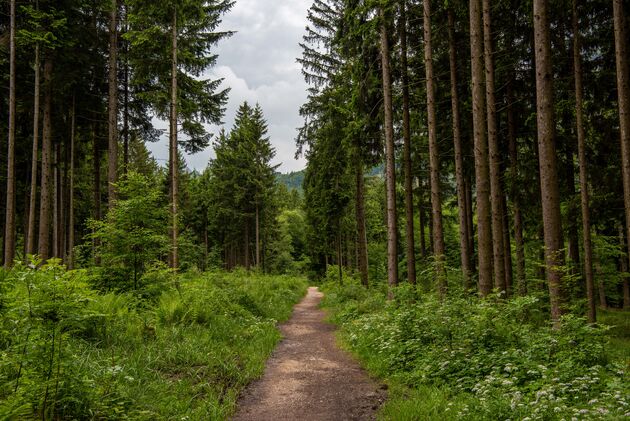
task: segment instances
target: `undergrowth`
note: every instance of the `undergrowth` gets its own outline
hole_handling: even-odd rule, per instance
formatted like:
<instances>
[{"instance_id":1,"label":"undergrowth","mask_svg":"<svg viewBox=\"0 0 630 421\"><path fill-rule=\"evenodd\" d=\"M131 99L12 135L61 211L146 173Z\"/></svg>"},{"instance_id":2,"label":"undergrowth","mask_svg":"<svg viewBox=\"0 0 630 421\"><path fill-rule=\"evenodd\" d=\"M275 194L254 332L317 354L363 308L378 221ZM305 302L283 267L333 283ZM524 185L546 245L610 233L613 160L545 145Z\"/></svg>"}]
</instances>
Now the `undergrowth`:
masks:
<instances>
[{"instance_id":1,"label":"undergrowth","mask_svg":"<svg viewBox=\"0 0 630 421\"><path fill-rule=\"evenodd\" d=\"M199 419L225 419L231 414L239 393L245 385L262 373L265 361L280 338L276 323L289 317L292 306L305 293L306 281L299 278L250 274L245 272L188 274L176 277L168 272L161 273L160 293L130 292L97 292L94 277L85 271L66 271L54 262L36 270L33 266L19 266L0 278L0 419Z\"/></svg>"},{"instance_id":2,"label":"undergrowth","mask_svg":"<svg viewBox=\"0 0 630 421\"><path fill-rule=\"evenodd\" d=\"M538 298L529 296L504 300L494 297L484 300L464 295L450 297L442 302L433 294L419 294L407 284L394 289L394 300L387 301L383 290L378 287L367 290L349 279L344 279L344 286L329 281L322 287L326 294L324 304L331 312L331 320L340 326L343 343L356 355L373 374L386 380L390 386L390 399L380 412L381 418L395 420L486 420L490 419L549 420L618 419L630 417L630 398L629 359L618 352L619 347L609 344L613 330L603 324L598 327L589 326L583 319L569 314L563 318L561 330L553 330L547 321L547 314L541 314ZM627 312L619 316L628 320Z\"/></svg>"}]
</instances>

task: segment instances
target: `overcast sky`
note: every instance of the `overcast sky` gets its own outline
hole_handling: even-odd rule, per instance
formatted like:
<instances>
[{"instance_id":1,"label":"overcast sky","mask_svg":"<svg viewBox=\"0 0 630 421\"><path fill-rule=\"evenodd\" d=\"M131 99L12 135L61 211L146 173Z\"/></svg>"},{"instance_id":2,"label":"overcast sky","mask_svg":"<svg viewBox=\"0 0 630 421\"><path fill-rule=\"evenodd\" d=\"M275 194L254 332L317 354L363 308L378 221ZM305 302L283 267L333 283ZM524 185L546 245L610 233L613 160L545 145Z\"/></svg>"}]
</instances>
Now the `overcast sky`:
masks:
<instances>
[{"instance_id":1,"label":"overcast sky","mask_svg":"<svg viewBox=\"0 0 630 421\"><path fill-rule=\"evenodd\" d=\"M306 24L306 16L312 0L236 0L234 7L224 18L220 29L237 31L232 37L222 41L217 50L219 56L217 64L210 72L212 78L224 78L223 86L231 88L224 121L226 130L231 129L236 110L245 99L252 104L260 103L269 126L269 135L276 152L275 164L281 164L280 171L287 172L304 169L305 159L294 160L296 130L302 123L298 109L306 100L306 87L295 59L301 55L299 46ZM205 151L186 157L189 167L201 170L205 168L210 157L214 156L211 146ZM168 158L167 137L157 143L148 145L156 158L163 164ZM218 133L219 127L209 126L209 132Z\"/></svg>"}]
</instances>

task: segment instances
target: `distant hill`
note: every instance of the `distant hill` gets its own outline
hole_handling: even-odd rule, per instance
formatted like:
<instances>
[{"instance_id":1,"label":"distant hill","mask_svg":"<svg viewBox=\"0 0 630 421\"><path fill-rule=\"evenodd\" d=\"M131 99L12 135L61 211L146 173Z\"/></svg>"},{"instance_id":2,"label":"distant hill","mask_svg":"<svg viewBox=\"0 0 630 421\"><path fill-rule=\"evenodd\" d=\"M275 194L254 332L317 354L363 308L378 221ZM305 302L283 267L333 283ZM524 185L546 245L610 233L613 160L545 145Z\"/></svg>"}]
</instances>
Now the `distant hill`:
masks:
<instances>
[{"instance_id":1,"label":"distant hill","mask_svg":"<svg viewBox=\"0 0 630 421\"><path fill-rule=\"evenodd\" d=\"M285 174L277 173L276 176L279 184L284 184L288 190L295 190L302 191L302 186L304 178L305 172L303 169L302 171L292 172Z\"/></svg>"}]
</instances>

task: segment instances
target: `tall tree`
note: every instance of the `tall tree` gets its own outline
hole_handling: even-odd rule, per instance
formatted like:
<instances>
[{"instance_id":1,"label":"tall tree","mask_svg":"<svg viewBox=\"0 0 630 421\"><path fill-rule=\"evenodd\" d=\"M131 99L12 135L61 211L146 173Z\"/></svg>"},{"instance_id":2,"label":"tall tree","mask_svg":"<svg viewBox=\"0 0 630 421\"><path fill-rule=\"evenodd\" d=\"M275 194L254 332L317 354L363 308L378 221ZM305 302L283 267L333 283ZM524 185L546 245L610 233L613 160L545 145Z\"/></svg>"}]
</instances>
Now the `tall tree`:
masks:
<instances>
[{"instance_id":1,"label":"tall tree","mask_svg":"<svg viewBox=\"0 0 630 421\"><path fill-rule=\"evenodd\" d=\"M458 207L461 265L466 289L470 288L472 271L471 266L472 254L469 248L468 235L468 221L466 205L466 197L463 152L461 129L461 125L460 100L458 92L457 61L457 49L455 37L455 14L452 7L449 7L448 12L449 67L450 71L451 97L452 119L454 150L455 154L455 165Z\"/></svg>"},{"instance_id":2,"label":"tall tree","mask_svg":"<svg viewBox=\"0 0 630 421\"><path fill-rule=\"evenodd\" d=\"M478 255L479 291L482 297L488 296L492 289L492 244L490 198L490 186L488 156L488 146L486 134L486 113L484 85L484 62L482 16L481 0L470 0L469 10L470 18L472 88L473 116L474 144L477 209L478 237Z\"/></svg>"},{"instance_id":3,"label":"tall tree","mask_svg":"<svg viewBox=\"0 0 630 421\"><path fill-rule=\"evenodd\" d=\"M628 62L627 38L626 27L626 15L624 12L623 0L613 0L613 12L616 66L619 119L621 150L621 165L624 195L624 201L627 235L626 237L630 239L630 66Z\"/></svg>"},{"instance_id":4,"label":"tall tree","mask_svg":"<svg viewBox=\"0 0 630 421\"><path fill-rule=\"evenodd\" d=\"M393 287L398 283L397 230L396 197L395 164L395 152L393 122L392 87L390 68L390 52L388 34L388 24L385 11L383 7L379 8L380 24L381 65L382 69L382 82L384 102L385 161L386 194L387 200L387 275L389 287ZM390 299L391 297L391 288L390 289Z\"/></svg>"},{"instance_id":5,"label":"tall tree","mask_svg":"<svg viewBox=\"0 0 630 421\"><path fill-rule=\"evenodd\" d=\"M436 272L439 292L442 297L446 294L445 249L443 229L440 177L440 165L437 135L436 104L435 96L436 86L434 78L431 20L431 0L423 0L424 55L426 82L429 149L431 195L433 230L433 250L436 261Z\"/></svg>"},{"instance_id":6,"label":"tall tree","mask_svg":"<svg viewBox=\"0 0 630 421\"><path fill-rule=\"evenodd\" d=\"M8 139L7 172L6 209L4 257L4 263L7 268L12 266L15 255L15 244L16 228L15 223L16 215L15 158L15 124L16 120L15 116L16 110L16 48L15 43L16 27L16 0L10 0L10 53L9 64L10 68L9 97L9 130Z\"/></svg>"},{"instance_id":7,"label":"tall tree","mask_svg":"<svg viewBox=\"0 0 630 421\"><path fill-rule=\"evenodd\" d=\"M534 0L534 30L536 74L537 120L540 180L542 200L546 275L548 284L551 308L551 318L555 327L559 327L563 298L562 277L562 267L564 263L559 191L558 182L555 141L555 128L553 90L553 74L549 23L547 5L547 0Z\"/></svg>"},{"instance_id":8,"label":"tall tree","mask_svg":"<svg viewBox=\"0 0 630 421\"><path fill-rule=\"evenodd\" d=\"M36 210L37 188L37 181L39 158L39 145L40 85L40 46L38 42L35 47L34 74L34 95L33 118L33 137L31 161L31 179L30 184L29 207L28 224L26 238L26 254L33 254L35 251Z\"/></svg>"},{"instance_id":9,"label":"tall tree","mask_svg":"<svg viewBox=\"0 0 630 421\"><path fill-rule=\"evenodd\" d=\"M118 77L117 55L118 57L118 0L111 0L111 4L109 28L109 62L108 85L109 89L108 100L108 206L110 210L114 207L116 198L116 187L118 163Z\"/></svg>"},{"instance_id":10,"label":"tall tree","mask_svg":"<svg viewBox=\"0 0 630 421\"><path fill-rule=\"evenodd\" d=\"M51 213L52 177L52 105L53 61L52 52L48 52L44 65L44 103L42 141L42 149L40 195L41 196L40 203L38 251L40 258L45 261L50 257L50 217Z\"/></svg>"},{"instance_id":11,"label":"tall tree","mask_svg":"<svg viewBox=\"0 0 630 421\"><path fill-rule=\"evenodd\" d=\"M498 137L495 86L495 76L493 50L493 44L490 0L482 0L483 14L483 26L485 75L487 136L488 141L490 172L490 197L492 221L493 264L494 272L494 287L502 292L506 292L506 278L504 257L503 221L502 206L503 194L501 186L501 160Z\"/></svg>"},{"instance_id":12,"label":"tall tree","mask_svg":"<svg viewBox=\"0 0 630 421\"><path fill-rule=\"evenodd\" d=\"M596 305L594 289L594 279L593 274L591 230L589 202L588 172L586 154L586 141L583 111L583 84L580 35L577 0L572 0L573 51L576 126L578 149L581 210L583 236L584 258L584 275L586 284L587 304L587 318L590 323L595 323L596 319Z\"/></svg>"},{"instance_id":13,"label":"tall tree","mask_svg":"<svg viewBox=\"0 0 630 421\"><path fill-rule=\"evenodd\" d=\"M401 55L403 122L403 128L404 150L403 155L405 198L406 238L407 278L410 283L415 284L416 278L414 227L413 186L413 177L411 165L411 141L410 118L410 104L407 43L407 25L406 0L401 0L400 9L400 18L399 29L400 33Z\"/></svg>"}]
</instances>

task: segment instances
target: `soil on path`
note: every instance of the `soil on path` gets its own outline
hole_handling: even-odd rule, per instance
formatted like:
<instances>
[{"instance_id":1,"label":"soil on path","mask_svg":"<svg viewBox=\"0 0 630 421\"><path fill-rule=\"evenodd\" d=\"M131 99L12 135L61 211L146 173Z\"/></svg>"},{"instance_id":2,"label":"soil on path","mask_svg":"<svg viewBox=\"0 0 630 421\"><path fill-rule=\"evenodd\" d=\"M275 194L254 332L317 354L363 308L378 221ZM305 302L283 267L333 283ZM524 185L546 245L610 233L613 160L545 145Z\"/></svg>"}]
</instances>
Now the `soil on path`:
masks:
<instances>
[{"instance_id":1,"label":"soil on path","mask_svg":"<svg viewBox=\"0 0 630 421\"><path fill-rule=\"evenodd\" d=\"M373 381L367 375L351 357L337 346L334 333L335 328L324 321L325 313L317 307L324 295L312 286L302 302L295 306L292 318L280 327L284 338L269 360L263 377L248 387L240 399L234 420L272 421L285 420L315 421L324 420L366 420L375 419L375 413L385 398L385 392Z\"/></svg>"}]
</instances>

